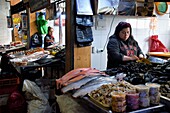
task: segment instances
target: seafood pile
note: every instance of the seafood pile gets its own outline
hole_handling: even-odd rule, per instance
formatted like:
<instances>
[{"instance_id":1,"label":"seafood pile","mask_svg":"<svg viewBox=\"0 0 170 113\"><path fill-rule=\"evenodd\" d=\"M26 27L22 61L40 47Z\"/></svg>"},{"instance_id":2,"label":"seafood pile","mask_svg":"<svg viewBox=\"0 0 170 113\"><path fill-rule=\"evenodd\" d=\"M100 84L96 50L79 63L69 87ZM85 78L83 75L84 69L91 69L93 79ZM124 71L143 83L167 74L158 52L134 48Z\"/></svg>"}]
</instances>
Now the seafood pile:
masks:
<instances>
[{"instance_id":1,"label":"seafood pile","mask_svg":"<svg viewBox=\"0 0 170 113\"><path fill-rule=\"evenodd\" d=\"M38 48L30 49L25 51L25 55L29 55L34 53L37 52L44 51L44 49L40 47L36 47Z\"/></svg>"},{"instance_id":2,"label":"seafood pile","mask_svg":"<svg viewBox=\"0 0 170 113\"><path fill-rule=\"evenodd\" d=\"M117 83L117 80L113 78L106 74L105 73L93 68L77 68L79 69L75 69L65 74L65 75L58 79L56 79L56 85L57 89L61 89L62 94L63 93L66 93L71 91L75 91L74 92L72 96L76 98L79 97L84 96L92 91L105 84Z\"/></svg>"},{"instance_id":3,"label":"seafood pile","mask_svg":"<svg viewBox=\"0 0 170 113\"><path fill-rule=\"evenodd\" d=\"M135 85L140 84L145 84L143 83L151 81L152 77L151 75L150 77L150 73L146 73L150 70L153 70L153 66L151 65L150 65L143 63L134 62L130 62L125 65L119 65L118 67L110 69L105 71L106 73L107 74L113 76L114 76L118 73L125 73L126 75L126 77L124 77L124 81L125 80ZM154 75L153 77L155 77ZM148 79L149 77L149 81Z\"/></svg>"},{"instance_id":4,"label":"seafood pile","mask_svg":"<svg viewBox=\"0 0 170 113\"><path fill-rule=\"evenodd\" d=\"M111 93L114 92L122 92L127 93L132 92L136 92L136 90L134 86L129 83L128 83L124 81L122 82L118 82L114 84L109 84L103 85L97 89L90 92L89 95L92 99L96 101L102 105L106 107L111 107L112 102L112 98Z\"/></svg>"},{"instance_id":5,"label":"seafood pile","mask_svg":"<svg viewBox=\"0 0 170 113\"><path fill-rule=\"evenodd\" d=\"M111 107L113 112L122 112L136 110L140 108L145 108L150 106L151 105L158 105L160 102L160 96L159 89L159 85L154 83L148 83L145 85L133 85L125 81L120 81L114 84L109 84L103 85L98 88L97 89L90 92L89 95L92 100L96 102L105 107L109 108Z\"/></svg>"},{"instance_id":6,"label":"seafood pile","mask_svg":"<svg viewBox=\"0 0 170 113\"><path fill-rule=\"evenodd\" d=\"M169 90L169 85L167 85L167 81L169 80L170 68L170 62L166 62L166 63L160 65L156 65L148 64L137 62L130 62L125 65L120 65L119 67L110 69L105 71L100 71L94 68L81 68L75 69L65 74L65 75L58 79L56 79L56 85L57 89L61 89L61 92L64 93L71 92L73 97L75 97L75 98L84 96L92 92L97 90L100 87L104 87L103 90L107 90L107 93L104 94L106 97L101 96L101 94L95 94L99 96L99 98L103 98L110 97L110 93L114 90L119 86L119 89L124 91L127 90L131 90L127 87L126 86L123 90L120 86L123 85L116 81L121 80L123 80L122 79L131 84L134 85L149 83L157 83L161 85L160 88L160 92L165 95L167 95L170 93ZM107 106L110 101L109 99L103 99L107 102L102 102ZM121 73L123 73L122 76L117 76ZM152 103L154 103L155 99L152 99ZM155 98L155 94L151 97ZM160 97L160 94L156 95ZM94 97L96 97L95 95L94 93ZM93 97L92 95L89 96Z\"/></svg>"},{"instance_id":7,"label":"seafood pile","mask_svg":"<svg viewBox=\"0 0 170 113\"><path fill-rule=\"evenodd\" d=\"M58 79L56 79L56 83L57 89L61 88L62 86L66 86L71 83L78 81L85 77L99 75L105 75L105 73L101 72L98 70L94 68L77 68L79 69L75 69L65 74L65 75Z\"/></svg>"},{"instance_id":8,"label":"seafood pile","mask_svg":"<svg viewBox=\"0 0 170 113\"><path fill-rule=\"evenodd\" d=\"M170 86L168 81L170 81L170 75L169 77L170 71L170 61L169 61L162 64L150 64L135 62L130 62L125 65L119 65L119 66L115 68L109 69L105 71L104 72L109 75L114 76L119 73L125 73L126 75L126 77L124 77L124 80L134 85L143 84L148 83L146 82L157 83L161 85L160 90L161 94L165 96L170 98Z\"/></svg>"},{"instance_id":9,"label":"seafood pile","mask_svg":"<svg viewBox=\"0 0 170 113\"><path fill-rule=\"evenodd\" d=\"M46 57L49 55L43 52L45 51L37 51L39 52L35 52L31 54L27 55L25 55L25 54L19 57L15 57L12 59L10 59L10 61L19 66L23 66L27 65L28 62L31 62L46 58Z\"/></svg>"},{"instance_id":10,"label":"seafood pile","mask_svg":"<svg viewBox=\"0 0 170 113\"><path fill-rule=\"evenodd\" d=\"M80 89L76 90L76 91L72 96L75 98L85 96L85 95L90 93L91 91L95 90L99 87L103 85L109 84L113 84L117 82L116 80L109 77L100 77L96 79L88 82L89 83L84 84Z\"/></svg>"}]
</instances>

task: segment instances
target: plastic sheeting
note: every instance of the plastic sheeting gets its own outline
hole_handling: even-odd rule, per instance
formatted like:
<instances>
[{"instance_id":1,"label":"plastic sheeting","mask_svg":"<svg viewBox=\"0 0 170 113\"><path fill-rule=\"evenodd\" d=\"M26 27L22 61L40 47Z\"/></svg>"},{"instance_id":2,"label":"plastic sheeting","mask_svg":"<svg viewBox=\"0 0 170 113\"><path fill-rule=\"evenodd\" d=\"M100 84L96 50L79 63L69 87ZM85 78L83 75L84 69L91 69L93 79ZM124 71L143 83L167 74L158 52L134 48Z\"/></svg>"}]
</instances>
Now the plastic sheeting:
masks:
<instances>
[{"instance_id":1,"label":"plastic sheeting","mask_svg":"<svg viewBox=\"0 0 170 113\"><path fill-rule=\"evenodd\" d=\"M27 112L28 113L49 113L51 112L51 108L50 107L47 99L44 95L40 89L36 84L37 83L28 80L24 80L22 91L28 93L29 93L35 98L33 99L27 100L28 105Z\"/></svg>"}]
</instances>

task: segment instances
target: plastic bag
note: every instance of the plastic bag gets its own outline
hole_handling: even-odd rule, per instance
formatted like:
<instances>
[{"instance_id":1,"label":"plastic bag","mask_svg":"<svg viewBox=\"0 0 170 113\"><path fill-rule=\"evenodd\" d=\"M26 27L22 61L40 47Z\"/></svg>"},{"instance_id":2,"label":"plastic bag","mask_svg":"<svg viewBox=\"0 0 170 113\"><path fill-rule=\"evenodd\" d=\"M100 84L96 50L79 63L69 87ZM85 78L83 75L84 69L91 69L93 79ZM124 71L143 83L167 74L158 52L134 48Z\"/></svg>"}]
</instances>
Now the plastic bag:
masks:
<instances>
[{"instance_id":1,"label":"plastic bag","mask_svg":"<svg viewBox=\"0 0 170 113\"><path fill-rule=\"evenodd\" d=\"M152 35L149 40L150 42L150 49L149 47L150 50L148 51L153 52L168 52L168 50L163 44L159 39L158 41L158 35Z\"/></svg>"},{"instance_id":2,"label":"plastic bag","mask_svg":"<svg viewBox=\"0 0 170 113\"><path fill-rule=\"evenodd\" d=\"M77 35L76 40L77 44L79 47L90 46L93 41L93 35L91 27L81 26L76 26L76 37Z\"/></svg>"},{"instance_id":3,"label":"plastic bag","mask_svg":"<svg viewBox=\"0 0 170 113\"><path fill-rule=\"evenodd\" d=\"M34 34L31 36L31 47L42 47L42 37L38 32Z\"/></svg>"},{"instance_id":4,"label":"plastic bag","mask_svg":"<svg viewBox=\"0 0 170 113\"><path fill-rule=\"evenodd\" d=\"M40 89L36 84L37 83L28 80L24 80L22 91L24 92L28 92L26 93L29 94L29 96L27 94L27 96L26 97L28 105L27 112L28 113L50 113L51 111L51 107L50 109L49 103L47 99L44 95ZM32 97L30 98L30 94ZM28 100L28 96L29 98Z\"/></svg>"}]
</instances>

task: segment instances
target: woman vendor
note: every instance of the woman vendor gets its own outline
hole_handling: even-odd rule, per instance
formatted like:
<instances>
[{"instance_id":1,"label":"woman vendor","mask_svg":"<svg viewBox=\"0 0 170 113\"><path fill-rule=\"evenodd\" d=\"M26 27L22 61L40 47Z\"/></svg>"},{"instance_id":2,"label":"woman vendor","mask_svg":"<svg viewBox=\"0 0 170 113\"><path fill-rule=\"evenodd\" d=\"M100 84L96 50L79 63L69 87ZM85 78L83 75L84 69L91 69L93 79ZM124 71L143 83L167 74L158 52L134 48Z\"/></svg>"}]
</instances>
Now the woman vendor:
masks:
<instances>
[{"instance_id":1,"label":"woman vendor","mask_svg":"<svg viewBox=\"0 0 170 113\"><path fill-rule=\"evenodd\" d=\"M53 33L54 29L53 28L49 26L48 29L48 34L45 36L44 41L44 49L47 49L47 47L54 44L54 38Z\"/></svg>"},{"instance_id":2,"label":"woman vendor","mask_svg":"<svg viewBox=\"0 0 170 113\"><path fill-rule=\"evenodd\" d=\"M113 35L109 37L109 41L107 47L108 60L107 63L107 69L113 68L119 65L120 64L124 64L130 61L138 60L139 58L143 58L144 56L144 55L141 49L138 44L138 42L133 38L132 33L132 29L130 23L124 22L120 22L116 27L115 31Z\"/></svg>"}]
</instances>

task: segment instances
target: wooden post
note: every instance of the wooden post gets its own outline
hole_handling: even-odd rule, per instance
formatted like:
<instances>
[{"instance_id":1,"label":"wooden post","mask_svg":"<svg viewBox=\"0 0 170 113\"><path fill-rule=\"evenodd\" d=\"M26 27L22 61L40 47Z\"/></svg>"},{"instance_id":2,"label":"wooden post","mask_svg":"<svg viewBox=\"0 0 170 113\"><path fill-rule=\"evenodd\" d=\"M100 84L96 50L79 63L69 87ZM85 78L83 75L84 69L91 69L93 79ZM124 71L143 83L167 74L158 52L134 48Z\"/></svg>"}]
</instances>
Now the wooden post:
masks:
<instances>
[{"instance_id":1,"label":"wooden post","mask_svg":"<svg viewBox=\"0 0 170 113\"><path fill-rule=\"evenodd\" d=\"M12 41L19 41L20 39L19 40L18 29L14 27L13 26L14 29L12 31ZM11 0L10 2L10 6L13 6L20 2L20 0ZM13 24L13 18L18 18L22 17L18 14L13 14L12 16L11 14L12 22Z\"/></svg>"},{"instance_id":2,"label":"wooden post","mask_svg":"<svg viewBox=\"0 0 170 113\"><path fill-rule=\"evenodd\" d=\"M74 69L74 48L75 32L75 4L74 2L76 1L72 0L66 0L66 36L65 34L66 38L66 60L65 71L67 72L73 69Z\"/></svg>"},{"instance_id":3,"label":"wooden post","mask_svg":"<svg viewBox=\"0 0 170 113\"><path fill-rule=\"evenodd\" d=\"M70 71L70 70L78 68L82 68L91 67L91 46L83 47L77 47L76 43L75 45L76 31L76 23L75 25L76 12L75 7L76 9L76 4L75 0L66 0L66 72Z\"/></svg>"}]
</instances>

